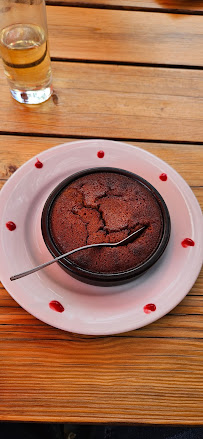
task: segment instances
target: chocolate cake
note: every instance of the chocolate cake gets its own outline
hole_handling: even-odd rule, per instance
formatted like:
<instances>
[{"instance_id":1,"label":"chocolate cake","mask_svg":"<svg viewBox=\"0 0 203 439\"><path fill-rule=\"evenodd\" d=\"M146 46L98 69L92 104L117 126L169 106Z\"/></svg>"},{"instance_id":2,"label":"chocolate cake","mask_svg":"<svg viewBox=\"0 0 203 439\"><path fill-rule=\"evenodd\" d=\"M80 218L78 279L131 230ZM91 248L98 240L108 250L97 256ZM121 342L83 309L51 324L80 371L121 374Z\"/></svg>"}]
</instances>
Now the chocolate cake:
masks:
<instances>
[{"instance_id":1,"label":"chocolate cake","mask_svg":"<svg viewBox=\"0 0 203 439\"><path fill-rule=\"evenodd\" d=\"M53 203L49 217L49 225L53 241L60 252L65 253L75 248L88 244L107 242L118 242L145 224L146 228L133 242L122 247L112 248L94 248L81 251L69 256L69 260L81 268L96 273L118 273L135 268L147 260L155 251L161 239L163 231L163 221L161 209L153 193L143 184L128 176L115 172L97 172L77 178L61 191Z\"/></svg>"}]
</instances>

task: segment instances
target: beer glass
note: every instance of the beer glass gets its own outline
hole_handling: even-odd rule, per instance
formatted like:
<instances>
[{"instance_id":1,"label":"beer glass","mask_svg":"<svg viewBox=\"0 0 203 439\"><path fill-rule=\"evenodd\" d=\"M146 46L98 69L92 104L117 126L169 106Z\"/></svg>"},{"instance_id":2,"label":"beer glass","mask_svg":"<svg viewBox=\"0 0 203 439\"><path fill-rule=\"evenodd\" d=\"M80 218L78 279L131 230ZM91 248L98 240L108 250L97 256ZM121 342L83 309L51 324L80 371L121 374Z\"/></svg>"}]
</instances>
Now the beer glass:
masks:
<instances>
[{"instance_id":1,"label":"beer glass","mask_svg":"<svg viewBox=\"0 0 203 439\"><path fill-rule=\"evenodd\" d=\"M51 96L52 90L52 79L48 40L45 0L0 0L0 50L5 72L13 98L22 103L31 104L38 104L45 101Z\"/></svg>"}]
</instances>

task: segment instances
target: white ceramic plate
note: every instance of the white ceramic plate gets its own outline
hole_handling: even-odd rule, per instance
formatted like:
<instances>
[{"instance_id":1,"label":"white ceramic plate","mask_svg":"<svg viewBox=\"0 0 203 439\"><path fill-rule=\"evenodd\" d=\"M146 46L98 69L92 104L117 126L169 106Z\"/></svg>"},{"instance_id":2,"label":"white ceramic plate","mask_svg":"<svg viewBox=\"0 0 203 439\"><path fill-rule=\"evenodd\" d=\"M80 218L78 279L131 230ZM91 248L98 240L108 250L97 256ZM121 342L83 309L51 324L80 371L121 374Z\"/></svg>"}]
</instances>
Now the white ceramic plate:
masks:
<instances>
[{"instance_id":1,"label":"white ceramic plate","mask_svg":"<svg viewBox=\"0 0 203 439\"><path fill-rule=\"evenodd\" d=\"M14 299L27 311L44 322L61 329L82 334L112 334L132 330L146 325L165 315L181 301L191 288L197 278L202 262L202 245L203 239L202 216L199 205L193 193L181 176L162 160L143 150L125 143L102 140L86 140L60 145L38 154L38 158L44 165L39 169L35 168L36 156L17 170L4 186L0 195L0 275L2 283ZM51 258L42 238L41 229L41 213L47 197L58 183L68 176L78 171L97 166L108 166L121 168L134 172L150 182L160 193L164 199L170 212L172 229L169 244L162 258L147 272L138 279L119 287L98 287L85 284L72 278L56 264L27 277L11 282L10 276L45 262ZM60 313L50 309L49 304L52 300L61 302L65 311ZM186 238L192 239L196 245L184 248L180 243ZM143 311L146 304L154 304L157 310L147 313ZM5 225L8 221L13 221L16 225L15 231L9 231ZM96 156L99 149L104 151L103 159ZM163 181L158 177L163 173L167 174L167 180Z\"/></svg>"}]
</instances>

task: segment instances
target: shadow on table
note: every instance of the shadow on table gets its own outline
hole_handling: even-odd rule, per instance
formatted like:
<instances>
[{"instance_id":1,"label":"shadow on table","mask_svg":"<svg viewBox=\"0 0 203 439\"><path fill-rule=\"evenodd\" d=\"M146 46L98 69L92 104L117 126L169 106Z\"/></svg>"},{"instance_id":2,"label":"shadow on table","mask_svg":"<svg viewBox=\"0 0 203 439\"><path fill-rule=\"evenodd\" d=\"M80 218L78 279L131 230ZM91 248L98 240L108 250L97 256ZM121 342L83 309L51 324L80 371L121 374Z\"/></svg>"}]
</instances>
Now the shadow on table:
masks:
<instances>
[{"instance_id":1,"label":"shadow on table","mask_svg":"<svg viewBox=\"0 0 203 439\"><path fill-rule=\"evenodd\" d=\"M106 426L108 425L101 426L97 425L93 426L87 425L65 424L22 423L2 422L0 425L0 438L3 439L203 439L203 427L180 427L146 426Z\"/></svg>"}]
</instances>

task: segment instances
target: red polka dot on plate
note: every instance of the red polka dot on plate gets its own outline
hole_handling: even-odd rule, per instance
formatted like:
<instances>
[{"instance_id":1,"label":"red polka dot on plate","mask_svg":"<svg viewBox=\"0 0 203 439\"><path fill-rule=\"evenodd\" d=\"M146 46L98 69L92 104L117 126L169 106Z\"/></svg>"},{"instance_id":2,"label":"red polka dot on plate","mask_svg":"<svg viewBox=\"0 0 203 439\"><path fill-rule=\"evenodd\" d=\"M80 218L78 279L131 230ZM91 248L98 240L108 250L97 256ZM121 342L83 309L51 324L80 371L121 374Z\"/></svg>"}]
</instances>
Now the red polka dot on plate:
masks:
<instances>
[{"instance_id":1,"label":"red polka dot on plate","mask_svg":"<svg viewBox=\"0 0 203 439\"><path fill-rule=\"evenodd\" d=\"M99 158L103 158L105 154L104 151L101 150L97 152L98 159Z\"/></svg>"},{"instance_id":2,"label":"red polka dot on plate","mask_svg":"<svg viewBox=\"0 0 203 439\"><path fill-rule=\"evenodd\" d=\"M194 246L195 244L195 242L191 239L189 238L185 238L181 243L181 245L185 248L187 248L189 246Z\"/></svg>"},{"instance_id":3,"label":"red polka dot on plate","mask_svg":"<svg viewBox=\"0 0 203 439\"><path fill-rule=\"evenodd\" d=\"M64 311L64 307L63 306L60 302L54 300L50 302L49 305L50 309L51 309L57 312L62 313Z\"/></svg>"},{"instance_id":4,"label":"red polka dot on plate","mask_svg":"<svg viewBox=\"0 0 203 439\"><path fill-rule=\"evenodd\" d=\"M16 224L14 222L10 221L9 220L6 224L6 226L8 229L8 230L12 231L16 229Z\"/></svg>"},{"instance_id":5,"label":"red polka dot on plate","mask_svg":"<svg viewBox=\"0 0 203 439\"><path fill-rule=\"evenodd\" d=\"M146 314L148 314L155 311L156 309L156 305L154 304L150 304L152 303L145 305L143 309Z\"/></svg>"},{"instance_id":6,"label":"red polka dot on plate","mask_svg":"<svg viewBox=\"0 0 203 439\"><path fill-rule=\"evenodd\" d=\"M167 179L167 174L163 173L159 176L159 177L161 181L166 181Z\"/></svg>"},{"instance_id":7,"label":"red polka dot on plate","mask_svg":"<svg viewBox=\"0 0 203 439\"><path fill-rule=\"evenodd\" d=\"M35 167L38 168L42 168L43 167L43 163L41 162L37 159L36 164L35 162Z\"/></svg>"}]
</instances>

